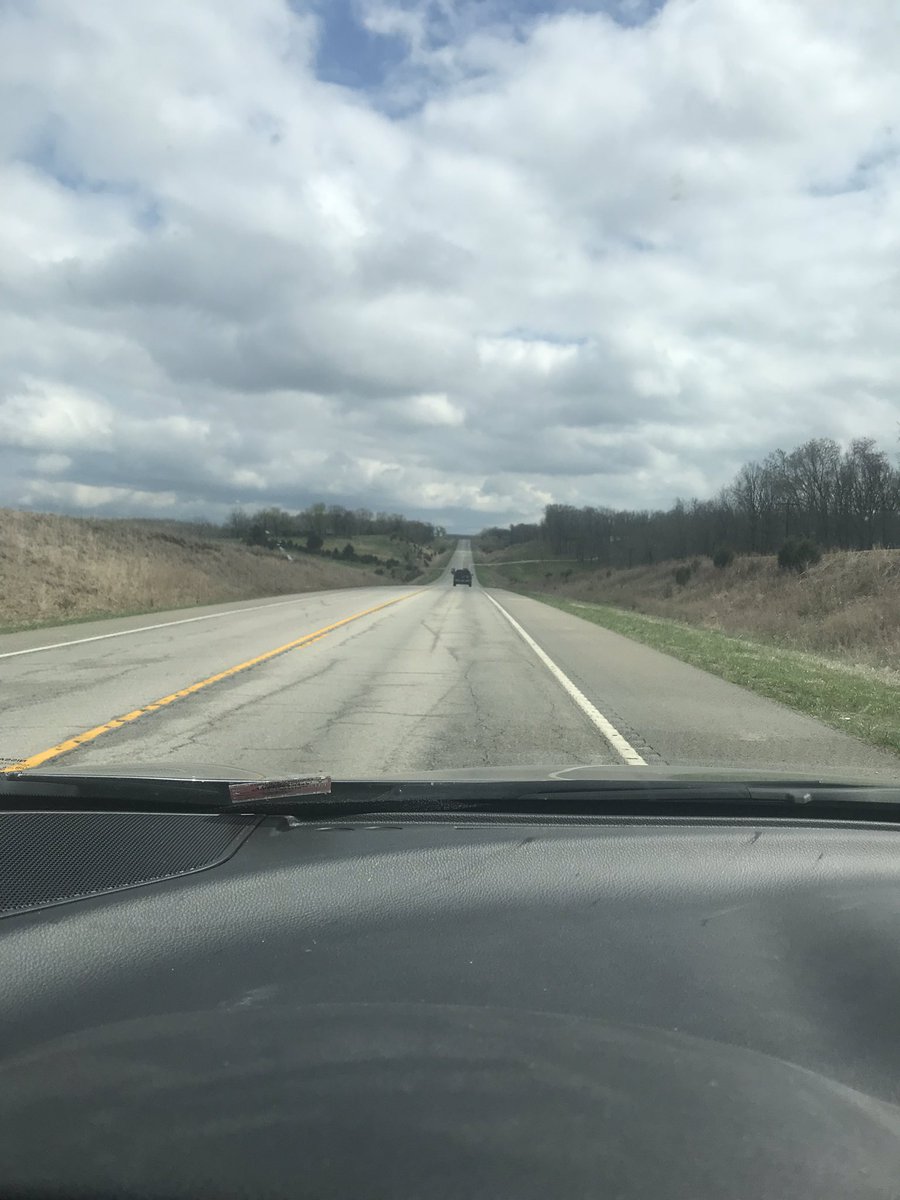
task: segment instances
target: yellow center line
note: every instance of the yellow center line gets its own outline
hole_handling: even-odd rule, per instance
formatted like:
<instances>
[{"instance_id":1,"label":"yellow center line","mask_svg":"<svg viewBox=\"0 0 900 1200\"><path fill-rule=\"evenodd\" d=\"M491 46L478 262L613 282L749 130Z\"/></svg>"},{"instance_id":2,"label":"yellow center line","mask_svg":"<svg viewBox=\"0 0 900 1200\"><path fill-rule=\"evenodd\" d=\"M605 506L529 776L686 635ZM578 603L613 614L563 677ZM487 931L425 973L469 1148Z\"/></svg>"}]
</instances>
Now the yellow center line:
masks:
<instances>
[{"instance_id":1,"label":"yellow center line","mask_svg":"<svg viewBox=\"0 0 900 1200\"><path fill-rule=\"evenodd\" d=\"M380 611L420 593L416 590L361 611L199 681L125 714L70 738L11 765L0 768L0 773L8 774L35 768L98 738L103 734L120 728L146 715L157 711L183 698L194 694L209 686L294 649L306 646L326 636L333 631L362 618Z\"/></svg>"}]
</instances>

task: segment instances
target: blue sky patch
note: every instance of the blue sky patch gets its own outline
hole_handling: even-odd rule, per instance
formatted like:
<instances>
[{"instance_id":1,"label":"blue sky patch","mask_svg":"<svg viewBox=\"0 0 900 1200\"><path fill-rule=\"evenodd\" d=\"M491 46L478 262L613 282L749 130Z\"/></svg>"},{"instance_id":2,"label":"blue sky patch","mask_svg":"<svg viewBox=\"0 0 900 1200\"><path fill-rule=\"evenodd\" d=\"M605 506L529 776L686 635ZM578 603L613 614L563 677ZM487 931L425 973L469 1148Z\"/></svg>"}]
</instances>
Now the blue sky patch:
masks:
<instances>
[{"instance_id":1,"label":"blue sky patch","mask_svg":"<svg viewBox=\"0 0 900 1200\"><path fill-rule=\"evenodd\" d=\"M665 0L569 0L565 3L555 3L550 0L460 0L451 8L434 0L394 0L393 8L423 13L426 19L428 42L432 50L462 39L481 28L508 29L511 37L519 37L533 21L572 12L602 14L625 26L639 26L652 19L664 6ZM408 45L402 36L377 34L365 27L361 0L312 0L312 8L319 20L319 42L316 66L318 77L324 80L363 91L383 87L393 72L404 65L408 55ZM292 0L296 10L309 11L309 5L300 0Z\"/></svg>"},{"instance_id":2,"label":"blue sky patch","mask_svg":"<svg viewBox=\"0 0 900 1200\"><path fill-rule=\"evenodd\" d=\"M318 9L320 24L320 35L316 66L316 73L320 79L348 87L364 90L381 86L391 71L402 64L407 54L407 46L402 38L376 34L368 30L360 19L357 0L327 0Z\"/></svg>"},{"instance_id":3,"label":"blue sky patch","mask_svg":"<svg viewBox=\"0 0 900 1200\"><path fill-rule=\"evenodd\" d=\"M91 176L79 167L65 147L65 124L59 116L51 116L39 126L30 140L21 150L17 158L38 172L54 180L58 185L75 194L118 196L131 203L135 228L145 232L153 231L164 223L164 216L160 203L150 194L136 184L127 180L102 178Z\"/></svg>"}]
</instances>

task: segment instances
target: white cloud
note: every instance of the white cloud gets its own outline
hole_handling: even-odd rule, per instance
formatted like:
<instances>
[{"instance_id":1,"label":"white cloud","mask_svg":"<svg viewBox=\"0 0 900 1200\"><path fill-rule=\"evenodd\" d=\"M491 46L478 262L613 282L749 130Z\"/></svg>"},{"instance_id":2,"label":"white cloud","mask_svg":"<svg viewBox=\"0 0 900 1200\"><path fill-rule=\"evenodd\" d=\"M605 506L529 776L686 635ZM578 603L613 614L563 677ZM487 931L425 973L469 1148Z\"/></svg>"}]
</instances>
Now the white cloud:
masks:
<instances>
[{"instance_id":1,"label":"white cloud","mask_svg":"<svg viewBox=\"0 0 900 1200\"><path fill-rule=\"evenodd\" d=\"M0 401L0 435L7 444L42 451L75 450L80 447L104 447L109 441L112 429L112 414L108 406L101 401L61 385L51 388L44 388L36 384L33 388Z\"/></svg>"},{"instance_id":2,"label":"white cloud","mask_svg":"<svg viewBox=\"0 0 900 1200\"><path fill-rule=\"evenodd\" d=\"M55 475L66 471L72 466L72 460L68 455L51 453L38 455L34 461L35 470L41 474Z\"/></svg>"},{"instance_id":3,"label":"white cloud","mask_svg":"<svg viewBox=\"0 0 900 1200\"><path fill-rule=\"evenodd\" d=\"M318 497L465 518L534 516L548 499L647 506L718 487L746 457L814 435L873 435L894 446L900 362L894 315L900 294L900 14L893 0L733 0L671 0L653 20L628 28L601 14L550 13L505 27L501 5L367 5L368 27L406 39L407 61L371 96L316 80L317 21L275 0L124 5L108 0L46 0L0 9L0 189L0 502L134 509L135 505L218 514L235 502L301 504Z\"/></svg>"},{"instance_id":4,"label":"white cloud","mask_svg":"<svg viewBox=\"0 0 900 1200\"><path fill-rule=\"evenodd\" d=\"M438 426L453 427L461 425L464 420L464 412L451 401L445 393L438 394L423 394L412 397L400 406L401 414L412 423L427 426Z\"/></svg>"},{"instance_id":5,"label":"white cloud","mask_svg":"<svg viewBox=\"0 0 900 1200\"><path fill-rule=\"evenodd\" d=\"M179 497L174 493L123 488L101 487L79 484L58 483L42 480L35 480L23 500L27 505L35 507L45 504L93 510L114 507L125 514L136 515L146 511L173 510L179 505Z\"/></svg>"},{"instance_id":6,"label":"white cloud","mask_svg":"<svg viewBox=\"0 0 900 1200\"><path fill-rule=\"evenodd\" d=\"M561 345L541 339L528 340L514 337L500 338L481 338L478 343L478 360L485 366L498 368L502 371L521 371L526 374L541 376L548 375L562 366L573 363L578 355L578 347L574 345Z\"/></svg>"}]
</instances>

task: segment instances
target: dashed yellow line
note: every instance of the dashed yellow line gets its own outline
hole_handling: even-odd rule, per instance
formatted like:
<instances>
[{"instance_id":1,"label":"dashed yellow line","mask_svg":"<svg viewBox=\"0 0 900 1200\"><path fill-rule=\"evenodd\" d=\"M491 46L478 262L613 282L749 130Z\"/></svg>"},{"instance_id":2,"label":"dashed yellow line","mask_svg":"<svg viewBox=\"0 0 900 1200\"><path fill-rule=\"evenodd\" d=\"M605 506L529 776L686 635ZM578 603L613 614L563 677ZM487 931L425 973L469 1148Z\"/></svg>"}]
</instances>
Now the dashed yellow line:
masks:
<instances>
[{"instance_id":1,"label":"dashed yellow line","mask_svg":"<svg viewBox=\"0 0 900 1200\"><path fill-rule=\"evenodd\" d=\"M104 734L120 728L181 699L196 693L209 686L294 649L306 646L323 638L338 628L394 605L419 593L410 592L359 612L229 668L132 711L86 731L13 764L0 768L0 773L8 774L35 768L94 740Z\"/></svg>"}]
</instances>

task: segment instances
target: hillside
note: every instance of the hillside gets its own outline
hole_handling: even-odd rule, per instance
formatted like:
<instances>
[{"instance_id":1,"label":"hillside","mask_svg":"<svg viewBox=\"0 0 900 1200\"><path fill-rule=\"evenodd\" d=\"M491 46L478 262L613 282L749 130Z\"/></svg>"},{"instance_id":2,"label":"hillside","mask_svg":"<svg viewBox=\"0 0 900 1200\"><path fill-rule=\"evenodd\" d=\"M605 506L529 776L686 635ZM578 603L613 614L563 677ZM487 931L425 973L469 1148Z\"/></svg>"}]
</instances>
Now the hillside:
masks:
<instances>
[{"instance_id":1,"label":"hillside","mask_svg":"<svg viewBox=\"0 0 900 1200\"><path fill-rule=\"evenodd\" d=\"M544 543L536 539L514 544L510 546L499 546L482 537L472 540L473 557L476 564L483 563L531 562L533 560L551 561L548 557L550 552ZM559 562L564 560L554 559Z\"/></svg>"},{"instance_id":2,"label":"hillside","mask_svg":"<svg viewBox=\"0 0 900 1200\"><path fill-rule=\"evenodd\" d=\"M832 552L802 575L780 571L773 556L739 556L730 567L718 571L707 558L691 560L688 564L672 561L629 569L611 570L588 563L549 561L500 564L488 554L489 565L477 567L481 582L586 603L609 604L628 611L664 617L714 631L748 637L792 649L808 651L854 665L900 671L900 550ZM686 565L691 568L687 582L679 586L674 571Z\"/></svg>"},{"instance_id":3,"label":"hillside","mask_svg":"<svg viewBox=\"0 0 900 1200\"><path fill-rule=\"evenodd\" d=\"M247 546L230 539L198 536L193 525L122 520L96 520L0 509L0 628L101 615L156 610L323 589L382 584L387 580L373 569L312 555L295 556L293 562L277 551Z\"/></svg>"}]
</instances>

